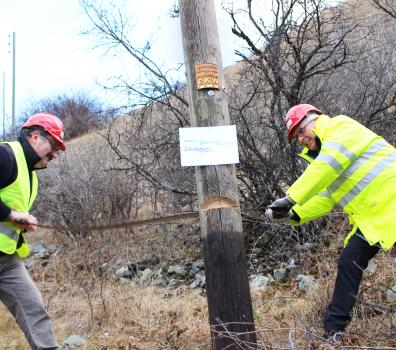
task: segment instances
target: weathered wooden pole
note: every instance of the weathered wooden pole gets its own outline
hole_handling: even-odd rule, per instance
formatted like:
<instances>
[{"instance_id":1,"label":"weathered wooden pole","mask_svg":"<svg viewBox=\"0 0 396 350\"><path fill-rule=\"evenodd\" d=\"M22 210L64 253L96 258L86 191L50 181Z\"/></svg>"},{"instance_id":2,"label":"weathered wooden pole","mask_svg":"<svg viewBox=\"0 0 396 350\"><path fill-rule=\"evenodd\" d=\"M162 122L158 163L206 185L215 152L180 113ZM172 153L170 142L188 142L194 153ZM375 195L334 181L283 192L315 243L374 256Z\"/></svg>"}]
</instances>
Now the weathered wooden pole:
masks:
<instances>
[{"instance_id":1,"label":"weathered wooden pole","mask_svg":"<svg viewBox=\"0 0 396 350\"><path fill-rule=\"evenodd\" d=\"M11 140L15 140L17 135L16 132L16 127L15 106L15 100L16 72L16 59L15 54L16 40L16 36L15 32L13 32L12 37L12 45L13 49L12 50L12 63L13 61L12 70L12 115L11 136Z\"/></svg>"},{"instance_id":2,"label":"weathered wooden pole","mask_svg":"<svg viewBox=\"0 0 396 350\"><path fill-rule=\"evenodd\" d=\"M197 166L195 169L202 236L204 244L204 253L206 284L212 344L212 349L240 349L256 347L256 338L251 298L248 280L244 240L236 177L235 164L225 165ZM215 10L213 0L179 0L180 14L190 107L190 118L193 127L227 126L230 122L227 101L222 89L223 73Z\"/></svg>"}]
</instances>

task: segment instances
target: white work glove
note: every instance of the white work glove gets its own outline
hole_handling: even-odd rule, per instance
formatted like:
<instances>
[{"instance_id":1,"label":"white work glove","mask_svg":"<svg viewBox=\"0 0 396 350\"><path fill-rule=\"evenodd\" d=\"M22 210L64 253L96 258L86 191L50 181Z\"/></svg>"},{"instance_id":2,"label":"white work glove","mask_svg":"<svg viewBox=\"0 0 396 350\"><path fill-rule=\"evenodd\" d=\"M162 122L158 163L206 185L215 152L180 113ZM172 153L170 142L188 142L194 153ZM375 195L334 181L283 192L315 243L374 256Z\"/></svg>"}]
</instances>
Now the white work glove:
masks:
<instances>
[{"instance_id":1,"label":"white work glove","mask_svg":"<svg viewBox=\"0 0 396 350\"><path fill-rule=\"evenodd\" d=\"M295 202L290 198L286 196L275 201L267 208L265 212L265 216L270 220L272 221L276 221L285 220L294 216L294 212L290 209L294 206Z\"/></svg>"},{"instance_id":2,"label":"white work glove","mask_svg":"<svg viewBox=\"0 0 396 350\"><path fill-rule=\"evenodd\" d=\"M28 213L23 212L19 212L12 210L11 211L7 219L9 221L13 223L21 229L25 231L28 231L35 230L38 223L36 218Z\"/></svg>"},{"instance_id":3,"label":"white work glove","mask_svg":"<svg viewBox=\"0 0 396 350\"><path fill-rule=\"evenodd\" d=\"M271 209L267 208L265 212L265 214L266 218L273 222L278 221L286 220L294 217L294 214L292 210L291 209L285 214L280 214L275 211L274 211Z\"/></svg>"}]
</instances>

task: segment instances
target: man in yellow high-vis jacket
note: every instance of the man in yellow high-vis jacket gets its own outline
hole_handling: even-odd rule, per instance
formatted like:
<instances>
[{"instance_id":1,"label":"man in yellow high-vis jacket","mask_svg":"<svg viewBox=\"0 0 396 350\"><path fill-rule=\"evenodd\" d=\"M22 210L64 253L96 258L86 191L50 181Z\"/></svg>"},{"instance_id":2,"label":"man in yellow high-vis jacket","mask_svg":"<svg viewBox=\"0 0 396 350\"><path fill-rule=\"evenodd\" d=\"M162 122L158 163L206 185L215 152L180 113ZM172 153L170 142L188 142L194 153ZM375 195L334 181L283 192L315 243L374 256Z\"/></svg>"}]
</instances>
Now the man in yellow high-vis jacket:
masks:
<instances>
[{"instance_id":1,"label":"man in yellow high-vis jacket","mask_svg":"<svg viewBox=\"0 0 396 350\"><path fill-rule=\"evenodd\" d=\"M268 218L277 220L288 219L291 224L300 225L329 213L336 204L348 214L352 229L345 239L344 248L339 258L337 276L332 300L325 313L324 320L325 337L335 339L341 336L351 319L351 313L359 287L364 269L380 249L390 250L396 242L396 223L395 219L396 205L396 153L395 148L375 133L351 118L341 115L331 118L312 105L300 104L291 108L285 119L289 141L295 139L304 149L300 155L310 163L302 175L291 186L286 192L286 197L277 200L270 205L266 212Z\"/></svg>"},{"instance_id":2,"label":"man in yellow high-vis jacket","mask_svg":"<svg viewBox=\"0 0 396 350\"><path fill-rule=\"evenodd\" d=\"M32 349L60 349L53 332L51 319L45 309L41 295L25 268L21 259L29 255L29 248L22 232L36 229L37 221L29 212L37 193L37 178L35 171L47 167L48 162L56 158L59 150L65 151L63 136L64 130L63 124L59 118L49 113L38 113L29 118L22 127L18 141L0 143L0 299L14 316L18 324L24 333Z\"/></svg>"}]
</instances>

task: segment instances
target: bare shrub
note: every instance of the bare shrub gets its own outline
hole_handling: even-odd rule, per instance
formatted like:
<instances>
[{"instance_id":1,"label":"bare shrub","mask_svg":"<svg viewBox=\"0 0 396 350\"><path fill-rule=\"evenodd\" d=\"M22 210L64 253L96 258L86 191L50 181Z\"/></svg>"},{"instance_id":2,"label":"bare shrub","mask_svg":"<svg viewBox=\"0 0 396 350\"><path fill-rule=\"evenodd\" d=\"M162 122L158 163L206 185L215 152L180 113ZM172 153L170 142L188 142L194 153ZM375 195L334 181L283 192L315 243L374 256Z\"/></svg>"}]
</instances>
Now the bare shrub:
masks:
<instances>
[{"instance_id":1,"label":"bare shrub","mask_svg":"<svg viewBox=\"0 0 396 350\"><path fill-rule=\"evenodd\" d=\"M22 122L37 112L48 112L53 113L59 117L63 122L65 127L65 139L68 140L88 133L103 127L105 122L113 116L114 111L96 99L82 92L71 95L60 95L46 98L31 103L29 108L23 112L21 118Z\"/></svg>"},{"instance_id":2,"label":"bare shrub","mask_svg":"<svg viewBox=\"0 0 396 350\"><path fill-rule=\"evenodd\" d=\"M124 220L137 216L140 209L145 203L138 202L144 190L138 180L128 176L121 172L111 173L110 168L115 160L111 157L104 139L96 134L87 135L82 143L80 139L73 140L68 146L67 152L60 154L59 159L48 168L39 174L43 184L41 195L35 205L36 211L41 219L67 230L71 236L89 234L83 230L84 226Z\"/></svg>"}]
</instances>

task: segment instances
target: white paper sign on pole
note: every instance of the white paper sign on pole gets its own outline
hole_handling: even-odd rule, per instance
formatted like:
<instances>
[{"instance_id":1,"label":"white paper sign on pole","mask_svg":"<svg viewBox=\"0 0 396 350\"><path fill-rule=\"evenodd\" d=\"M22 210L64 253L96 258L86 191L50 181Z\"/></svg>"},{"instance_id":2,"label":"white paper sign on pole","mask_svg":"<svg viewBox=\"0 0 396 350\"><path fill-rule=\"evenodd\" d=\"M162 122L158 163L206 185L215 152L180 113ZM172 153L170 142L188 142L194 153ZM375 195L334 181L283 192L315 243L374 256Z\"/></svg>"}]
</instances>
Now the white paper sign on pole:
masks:
<instances>
[{"instance_id":1,"label":"white paper sign on pole","mask_svg":"<svg viewBox=\"0 0 396 350\"><path fill-rule=\"evenodd\" d=\"M236 125L230 125L228 126L203 127L180 128L179 131L180 144L181 162L181 166L194 166L215 165L239 163L239 158L237 140Z\"/></svg>"}]
</instances>

